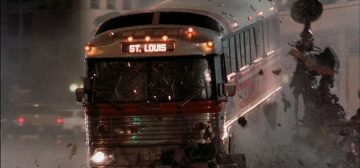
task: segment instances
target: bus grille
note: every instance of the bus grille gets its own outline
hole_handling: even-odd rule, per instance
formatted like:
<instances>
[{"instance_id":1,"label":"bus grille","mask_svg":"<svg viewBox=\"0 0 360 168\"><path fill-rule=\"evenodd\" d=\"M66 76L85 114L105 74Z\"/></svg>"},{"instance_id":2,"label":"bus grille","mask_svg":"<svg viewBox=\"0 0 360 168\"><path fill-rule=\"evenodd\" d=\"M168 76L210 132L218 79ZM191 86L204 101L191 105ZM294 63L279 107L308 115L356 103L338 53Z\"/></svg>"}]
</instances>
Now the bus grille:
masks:
<instances>
[{"instance_id":1,"label":"bus grille","mask_svg":"<svg viewBox=\"0 0 360 168\"><path fill-rule=\"evenodd\" d=\"M154 116L150 115L136 116L96 117L89 116L86 118L87 126L87 141L92 143L103 144L107 144L140 145L178 144L195 143L210 143L218 129L217 124L219 116L215 113L200 113L202 114L186 115L158 115Z\"/></svg>"}]
</instances>

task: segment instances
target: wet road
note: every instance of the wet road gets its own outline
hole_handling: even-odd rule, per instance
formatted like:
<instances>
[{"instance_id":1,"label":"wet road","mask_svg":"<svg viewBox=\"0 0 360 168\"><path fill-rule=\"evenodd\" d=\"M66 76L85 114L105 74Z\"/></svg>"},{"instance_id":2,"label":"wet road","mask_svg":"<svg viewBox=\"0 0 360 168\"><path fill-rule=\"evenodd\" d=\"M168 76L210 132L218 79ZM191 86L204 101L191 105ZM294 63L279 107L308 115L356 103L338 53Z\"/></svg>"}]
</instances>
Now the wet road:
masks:
<instances>
[{"instance_id":1,"label":"wet road","mask_svg":"<svg viewBox=\"0 0 360 168\"><path fill-rule=\"evenodd\" d=\"M14 138L10 137L2 137L1 142L1 167L4 168L86 168L86 154L85 139L78 137L67 138L47 139L40 139L35 136L23 136L19 138Z\"/></svg>"}]
</instances>

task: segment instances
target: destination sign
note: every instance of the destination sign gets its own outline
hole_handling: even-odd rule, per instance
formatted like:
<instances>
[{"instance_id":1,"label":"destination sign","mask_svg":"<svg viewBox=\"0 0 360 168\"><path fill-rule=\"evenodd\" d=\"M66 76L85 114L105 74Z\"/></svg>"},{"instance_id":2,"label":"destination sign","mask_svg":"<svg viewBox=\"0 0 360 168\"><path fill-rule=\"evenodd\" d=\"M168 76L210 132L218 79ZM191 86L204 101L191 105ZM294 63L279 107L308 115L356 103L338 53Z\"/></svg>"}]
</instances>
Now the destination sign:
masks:
<instances>
[{"instance_id":1,"label":"destination sign","mask_svg":"<svg viewBox=\"0 0 360 168\"><path fill-rule=\"evenodd\" d=\"M175 49L175 43L173 42L156 42L152 43L123 43L122 46L122 53L156 53L169 52L173 52Z\"/></svg>"}]
</instances>

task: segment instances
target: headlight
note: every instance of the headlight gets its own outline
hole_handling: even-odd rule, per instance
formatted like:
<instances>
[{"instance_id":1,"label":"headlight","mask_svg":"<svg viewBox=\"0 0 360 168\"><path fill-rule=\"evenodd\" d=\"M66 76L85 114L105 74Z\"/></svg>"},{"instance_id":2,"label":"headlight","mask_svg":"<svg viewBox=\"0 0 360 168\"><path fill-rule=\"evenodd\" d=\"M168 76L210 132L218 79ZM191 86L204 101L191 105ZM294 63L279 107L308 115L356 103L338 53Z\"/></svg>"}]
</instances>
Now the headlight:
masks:
<instances>
[{"instance_id":1,"label":"headlight","mask_svg":"<svg viewBox=\"0 0 360 168\"><path fill-rule=\"evenodd\" d=\"M113 153L109 151L101 150L97 150L99 151L95 151L95 153L90 157L92 158L90 158L93 163L97 165L108 165L114 161L115 159L115 157Z\"/></svg>"}]
</instances>

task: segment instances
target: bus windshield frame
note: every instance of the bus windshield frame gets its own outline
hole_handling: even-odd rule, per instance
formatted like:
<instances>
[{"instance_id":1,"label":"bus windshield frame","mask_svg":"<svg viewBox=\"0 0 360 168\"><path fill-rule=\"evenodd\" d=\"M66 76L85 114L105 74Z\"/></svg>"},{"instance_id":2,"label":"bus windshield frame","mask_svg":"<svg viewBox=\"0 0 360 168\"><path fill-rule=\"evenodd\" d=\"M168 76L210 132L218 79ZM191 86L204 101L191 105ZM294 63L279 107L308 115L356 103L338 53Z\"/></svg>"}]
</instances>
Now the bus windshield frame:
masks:
<instances>
[{"instance_id":1,"label":"bus windshield frame","mask_svg":"<svg viewBox=\"0 0 360 168\"><path fill-rule=\"evenodd\" d=\"M215 76L213 68L213 61L212 57L196 56L180 56L178 57L169 57L133 58L120 58L88 59L87 63L88 71L88 76L90 84L90 89L88 94L89 102L93 104L100 103L106 103L117 102L121 103L150 102L180 102L188 98L193 95L192 100L208 100L216 98L216 91L214 81Z\"/></svg>"}]
</instances>

